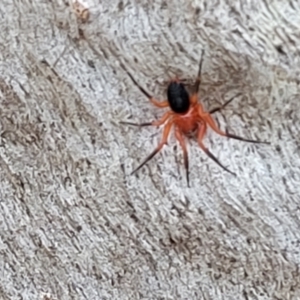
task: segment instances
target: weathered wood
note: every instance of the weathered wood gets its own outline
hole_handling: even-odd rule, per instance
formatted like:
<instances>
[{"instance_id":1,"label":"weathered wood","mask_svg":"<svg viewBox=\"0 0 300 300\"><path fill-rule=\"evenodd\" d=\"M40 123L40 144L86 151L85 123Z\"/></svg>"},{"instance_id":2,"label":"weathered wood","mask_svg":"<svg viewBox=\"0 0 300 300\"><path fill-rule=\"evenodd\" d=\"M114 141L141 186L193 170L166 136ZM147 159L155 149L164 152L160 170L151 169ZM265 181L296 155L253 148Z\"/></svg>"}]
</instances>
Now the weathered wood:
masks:
<instances>
[{"instance_id":1,"label":"weathered wood","mask_svg":"<svg viewBox=\"0 0 300 300\"><path fill-rule=\"evenodd\" d=\"M84 23L77 18L66 1L31 1L3 0L0 9L1 32L0 37L0 179L0 254L1 260L0 299L161 299L300 299L299 248L300 159L299 42L300 6L298 1L188 1L114 1L89 1L89 21ZM221 127L242 136L270 141L272 145L255 145L219 137L210 130L204 143L222 162L237 174L236 178L224 172L200 150L193 138L188 141L191 188L187 189L181 150L172 134L168 146L133 177L128 174L151 152L159 141L161 130L150 127L141 128L119 125L120 121L147 122L162 115L163 111L152 106L123 70L123 64L147 91L163 100L169 78L177 75L189 85L195 80L200 52L205 48L200 99L209 110L225 102L235 94L243 94L215 116Z\"/></svg>"}]
</instances>

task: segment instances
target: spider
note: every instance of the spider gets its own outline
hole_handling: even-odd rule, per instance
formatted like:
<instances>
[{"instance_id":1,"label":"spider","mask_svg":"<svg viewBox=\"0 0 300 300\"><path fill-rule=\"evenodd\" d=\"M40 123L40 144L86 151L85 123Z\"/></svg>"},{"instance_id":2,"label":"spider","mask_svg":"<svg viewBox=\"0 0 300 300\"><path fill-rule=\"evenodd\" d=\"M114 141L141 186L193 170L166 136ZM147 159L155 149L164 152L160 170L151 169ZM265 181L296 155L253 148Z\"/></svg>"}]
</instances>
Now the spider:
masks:
<instances>
[{"instance_id":1,"label":"spider","mask_svg":"<svg viewBox=\"0 0 300 300\"><path fill-rule=\"evenodd\" d=\"M172 127L175 127L175 136L183 150L184 164L186 172L186 178L188 187L190 187L189 176L189 164L188 153L184 137L192 133L196 133L197 139L199 146L208 156L223 169L236 177L236 174L223 165L209 150L203 143L203 139L209 127L219 135L234 139L252 143L260 143L269 144L269 143L256 140L247 139L227 132L219 129L211 115L226 107L232 100L242 94L240 93L231 98L221 106L213 109L209 111L205 111L201 103L198 102L199 91L201 80L201 74L204 50L202 50L199 65L198 74L194 86L195 92L190 95L181 81L177 78L171 80L167 89L167 100L161 102L152 97L144 88L140 86L134 78L122 64L122 66L132 81L139 89L150 101L153 105L159 108L170 108L170 110L164 113L160 119L150 122L142 123L120 122L123 124L142 127L145 126L160 126L165 124L161 141L153 151L137 168L132 171L130 176L141 168L159 152L167 142Z\"/></svg>"}]
</instances>

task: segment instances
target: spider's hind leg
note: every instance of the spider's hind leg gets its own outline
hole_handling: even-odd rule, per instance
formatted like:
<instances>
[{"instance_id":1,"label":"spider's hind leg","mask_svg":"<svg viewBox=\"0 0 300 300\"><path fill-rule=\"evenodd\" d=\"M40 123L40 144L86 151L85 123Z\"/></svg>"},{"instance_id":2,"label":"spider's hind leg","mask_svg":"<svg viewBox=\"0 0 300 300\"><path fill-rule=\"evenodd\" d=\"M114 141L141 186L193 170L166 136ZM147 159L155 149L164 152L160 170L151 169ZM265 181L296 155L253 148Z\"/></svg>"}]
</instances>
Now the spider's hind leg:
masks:
<instances>
[{"instance_id":1,"label":"spider's hind leg","mask_svg":"<svg viewBox=\"0 0 300 300\"><path fill-rule=\"evenodd\" d=\"M130 72L122 65L122 67L125 71L131 80L138 88L150 101L154 105L157 107L162 108L168 107L169 105L168 101L162 101L162 102L157 100L151 95L138 83Z\"/></svg>"},{"instance_id":2,"label":"spider's hind leg","mask_svg":"<svg viewBox=\"0 0 300 300\"><path fill-rule=\"evenodd\" d=\"M233 98L235 98L241 95L241 93L239 93L237 94L231 98L222 105L221 106L210 110L209 113L212 114L219 111L223 109L235 99Z\"/></svg>"},{"instance_id":3,"label":"spider's hind leg","mask_svg":"<svg viewBox=\"0 0 300 300\"><path fill-rule=\"evenodd\" d=\"M140 123L129 122L121 121L120 124L122 124L134 126L140 127L149 126L159 126L166 122L169 117L170 117L172 113L171 111L167 111L160 119L150 122Z\"/></svg>"},{"instance_id":4,"label":"spider's hind leg","mask_svg":"<svg viewBox=\"0 0 300 300\"><path fill-rule=\"evenodd\" d=\"M201 55L200 59L198 72L197 77L195 84L195 93L198 94L201 82L201 78L202 66L203 62L204 50L201 51Z\"/></svg>"},{"instance_id":5,"label":"spider's hind leg","mask_svg":"<svg viewBox=\"0 0 300 300\"><path fill-rule=\"evenodd\" d=\"M120 121L120 124L134 126L141 127L148 126L152 126L152 122L139 123L135 123L131 122Z\"/></svg>"}]
</instances>

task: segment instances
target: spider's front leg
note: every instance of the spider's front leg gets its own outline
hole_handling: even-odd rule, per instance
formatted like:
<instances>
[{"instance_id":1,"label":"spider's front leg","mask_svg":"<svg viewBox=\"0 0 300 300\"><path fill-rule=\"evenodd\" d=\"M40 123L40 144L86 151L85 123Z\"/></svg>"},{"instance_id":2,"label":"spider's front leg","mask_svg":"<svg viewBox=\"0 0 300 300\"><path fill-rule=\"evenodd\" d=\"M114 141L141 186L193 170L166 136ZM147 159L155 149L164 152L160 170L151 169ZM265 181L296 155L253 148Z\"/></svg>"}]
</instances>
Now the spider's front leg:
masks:
<instances>
[{"instance_id":1,"label":"spider's front leg","mask_svg":"<svg viewBox=\"0 0 300 300\"><path fill-rule=\"evenodd\" d=\"M208 156L210 158L221 167L221 168L235 176L237 175L235 173L231 171L220 162L209 150L203 143L202 141L205 135L207 128L207 126L205 122L201 122L203 123L199 124L198 135L198 143L200 147Z\"/></svg>"},{"instance_id":2,"label":"spider's front leg","mask_svg":"<svg viewBox=\"0 0 300 300\"><path fill-rule=\"evenodd\" d=\"M150 160L158 153L167 142L169 134L173 124L173 119L169 120L164 129L163 133L163 137L160 143L159 144L153 151L136 169L131 172L131 176L133 174L141 168Z\"/></svg>"},{"instance_id":3,"label":"spider's front leg","mask_svg":"<svg viewBox=\"0 0 300 300\"><path fill-rule=\"evenodd\" d=\"M189 167L188 154L187 149L182 132L180 130L178 127L176 127L175 132L175 136L176 138L179 142L181 147L182 147L184 158L184 162L186 173L186 178L188 187L190 187L189 180Z\"/></svg>"}]
</instances>

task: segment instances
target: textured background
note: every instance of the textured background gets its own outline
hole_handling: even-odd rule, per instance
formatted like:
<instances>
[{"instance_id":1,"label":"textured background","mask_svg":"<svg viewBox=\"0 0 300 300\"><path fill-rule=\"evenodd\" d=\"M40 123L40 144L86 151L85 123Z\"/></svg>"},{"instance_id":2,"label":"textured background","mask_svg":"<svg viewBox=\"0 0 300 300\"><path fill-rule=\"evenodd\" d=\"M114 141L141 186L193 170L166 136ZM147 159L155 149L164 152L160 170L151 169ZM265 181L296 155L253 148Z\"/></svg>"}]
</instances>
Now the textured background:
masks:
<instances>
[{"instance_id":1,"label":"textured background","mask_svg":"<svg viewBox=\"0 0 300 300\"><path fill-rule=\"evenodd\" d=\"M0 299L296 299L300 299L299 249L300 237L300 143L299 59L300 45L300 1L267 0L171 1L125 0L89 1L90 17L88 22L82 24L72 11L68 1L33 1L3 0L0 9L0 102L0 174L1 178L0 201ZM270 141L271 145L253 145L220 137L209 131L205 140L207 146L225 165L238 174L236 178L223 171L203 153L192 139L188 140L191 188L187 189L181 151L172 134L167 147L134 177L128 175L156 145L161 137L161 128L139 128L120 126L119 120L147 121L160 116L162 111L152 106L131 81L120 66L121 61L148 91L163 100L168 80L176 74L191 84L196 76L200 52L204 48L206 52L204 59L201 93L204 106L209 109L223 103L237 92L244 94L215 116L222 128L243 136Z\"/></svg>"}]
</instances>

